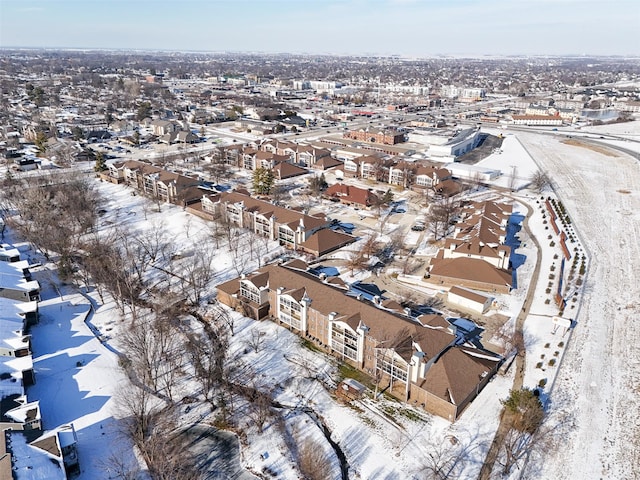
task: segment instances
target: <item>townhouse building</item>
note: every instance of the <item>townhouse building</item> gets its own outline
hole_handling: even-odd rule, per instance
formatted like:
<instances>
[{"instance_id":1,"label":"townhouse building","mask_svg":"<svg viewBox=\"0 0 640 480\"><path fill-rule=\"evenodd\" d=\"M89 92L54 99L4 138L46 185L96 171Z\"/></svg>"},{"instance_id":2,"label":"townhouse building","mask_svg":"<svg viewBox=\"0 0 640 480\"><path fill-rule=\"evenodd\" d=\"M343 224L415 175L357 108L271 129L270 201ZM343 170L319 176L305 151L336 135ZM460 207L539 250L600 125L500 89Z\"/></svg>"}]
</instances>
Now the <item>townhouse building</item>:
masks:
<instances>
[{"instance_id":1,"label":"townhouse building","mask_svg":"<svg viewBox=\"0 0 640 480\"><path fill-rule=\"evenodd\" d=\"M330 277L313 275L302 261L295 260L285 264L268 266L254 273L218 285L218 300L224 304L242 311L257 320L270 319L286 327L337 357L378 380L379 386L403 401L454 422L495 373L501 362L501 357L481 347L480 328L468 326L471 322L448 321L439 315L425 315L415 318L410 317L397 305L389 304L377 296L370 302L348 295L345 285Z\"/></svg>"},{"instance_id":2,"label":"townhouse building","mask_svg":"<svg viewBox=\"0 0 640 480\"><path fill-rule=\"evenodd\" d=\"M286 248L311 254L318 257L355 241L355 237L342 233L330 231L331 221L324 216L311 216L295 210L274 205L268 202L254 198L244 192L234 191L211 195L203 195L201 202L202 212L210 218L222 218L239 227L247 229L272 241L277 241Z\"/></svg>"},{"instance_id":3,"label":"townhouse building","mask_svg":"<svg viewBox=\"0 0 640 480\"><path fill-rule=\"evenodd\" d=\"M26 302L40 301L40 284L35 280L33 280L28 267L28 262L24 260L14 262L0 262L0 297Z\"/></svg>"},{"instance_id":4,"label":"townhouse building","mask_svg":"<svg viewBox=\"0 0 640 480\"><path fill-rule=\"evenodd\" d=\"M372 191L354 186L339 183L330 186L323 193L324 197L337 200L341 203L352 206L357 206L363 208L367 208L378 205L380 203L380 199Z\"/></svg>"},{"instance_id":5,"label":"townhouse building","mask_svg":"<svg viewBox=\"0 0 640 480\"><path fill-rule=\"evenodd\" d=\"M507 233L507 226L512 210L512 205L490 201L484 202L473 202L462 208L460 214L461 220L456 224L452 238L446 239L444 246L430 262L426 275L429 282L450 287L457 286L498 293L509 293L513 286L513 273L511 269L511 247L505 244Z\"/></svg>"},{"instance_id":6,"label":"townhouse building","mask_svg":"<svg viewBox=\"0 0 640 480\"><path fill-rule=\"evenodd\" d=\"M563 122L563 118L558 115L512 115L512 123L515 125L540 126L561 126Z\"/></svg>"},{"instance_id":7,"label":"townhouse building","mask_svg":"<svg viewBox=\"0 0 640 480\"><path fill-rule=\"evenodd\" d=\"M123 162L109 163L107 172L101 174L101 178L114 183L125 183L151 197L169 203L178 203L183 192L192 187L199 185L199 180L172 172L163 169L146 163L134 160L131 160Z\"/></svg>"}]
</instances>

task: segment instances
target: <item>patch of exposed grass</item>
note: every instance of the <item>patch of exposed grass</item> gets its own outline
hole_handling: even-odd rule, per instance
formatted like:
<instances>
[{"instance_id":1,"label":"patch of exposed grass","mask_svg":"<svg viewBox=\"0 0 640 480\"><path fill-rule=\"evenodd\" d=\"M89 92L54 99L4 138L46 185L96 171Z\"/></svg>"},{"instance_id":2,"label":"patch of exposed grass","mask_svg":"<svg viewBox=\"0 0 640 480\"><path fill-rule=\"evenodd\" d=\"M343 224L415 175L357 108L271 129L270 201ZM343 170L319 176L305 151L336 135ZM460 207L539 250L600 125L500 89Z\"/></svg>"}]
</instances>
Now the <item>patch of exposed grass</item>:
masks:
<instances>
[{"instance_id":1,"label":"patch of exposed grass","mask_svg":"<svg viewBox=\"0 0 640 480\"><path fill-rule=\"evenodd\" d=\"M344 362L341 362L338 367L338 373L340 380L347 378L352 378L366 386L367 388L372 389L373 387L372 379L367 375L354 367Z\"/></svg>"},{"instance_id":2,"label":"patch of exposed grass","mask_svg":"<svg viewBox=\"0 0 640 480\"><path fill-rule=\"evenodd\" d=\"M608 148L590 144L579 140L573 139L565 140L562 143L569 145L588 149L607 156L614 157L618 157L619 155L610 149Z\"/></svg>"},{"instance_id":3,"label":"patch of exposed grass","mask_svg":"<svg viewBox=\"0 0 640 480\"><path fill-rule=\"evenodd\" d=\"M326 353L316 345L312 342L310 340L302 338L301 341L301 345L306 348L314 352L319 353Z\"/></svg>"}]
</instances>

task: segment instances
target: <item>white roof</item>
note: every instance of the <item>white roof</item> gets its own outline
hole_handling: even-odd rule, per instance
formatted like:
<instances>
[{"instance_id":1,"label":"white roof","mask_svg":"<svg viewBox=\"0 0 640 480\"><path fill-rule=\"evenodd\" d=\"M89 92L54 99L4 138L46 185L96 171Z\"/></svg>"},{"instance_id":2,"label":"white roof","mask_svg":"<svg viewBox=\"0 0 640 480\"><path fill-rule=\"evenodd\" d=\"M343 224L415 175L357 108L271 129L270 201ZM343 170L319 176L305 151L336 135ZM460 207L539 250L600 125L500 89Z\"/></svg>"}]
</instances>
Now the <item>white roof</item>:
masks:
<instances>
[{"instance_id":1,"label":"white roof","mask_svg":"<svg viewBox=\"0 0 640 480\"><path fill-rule=\"evenodd\" d=\"M19 406L7 411L5 415L17 422L24 423L28 420L32 420L35 418L28 418L29 413L35 409L36 413L35 419L41 419L41 414L39 406L39 401L35 401L33 402L29 402ZM26 395L16 400L19 402L22 401L26 401Z\"/></svg>"},{"instance_id":2,"label":"white roof","mask_svg":"<svg viewBox=\"0 0 640 480\"><path fill-rule=\"evenodd\" d=\"M17 480L63 480L67 478L61 459L42 450L28 444L24 435L22 432L11 432L7 447L10 448L12 454L13 472Z\"/></svg>"},{"instance_id":3,"label":"white roof","mask_svg":"<svg viewBox=\"0 0 640 480\"><path fill-rule=\"evenodd\" d=\"M0 274L0 287L13 290L17 290L29 292L41 289L39 283L35 280L27 281L21 278L11 275Z\"/></svg>"}]
</instances>

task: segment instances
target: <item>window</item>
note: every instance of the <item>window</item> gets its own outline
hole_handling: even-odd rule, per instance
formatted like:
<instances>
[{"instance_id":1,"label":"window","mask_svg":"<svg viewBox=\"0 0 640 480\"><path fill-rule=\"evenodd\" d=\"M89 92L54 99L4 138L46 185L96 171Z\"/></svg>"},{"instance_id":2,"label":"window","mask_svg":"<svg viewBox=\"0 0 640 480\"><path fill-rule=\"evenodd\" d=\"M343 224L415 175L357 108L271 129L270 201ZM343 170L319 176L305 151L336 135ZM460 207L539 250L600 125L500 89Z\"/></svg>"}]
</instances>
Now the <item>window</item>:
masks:
<instances>
[{"instance_id":1,"label":"window","mask_svg":"<svg viewBox=\"0 0 640 480\"><path fill-rule=\"evenodd\" d=\"M260 305L260 296L259 291L250 285L248 285L241 281L240 286L240 295L244 298L249 301Z\"/></svg>"},{"instance_id":2,"label":"window","mask_svg":"<svg viewBox=\"0 0 640 480\"><path fill-rule=\"evenodd\" d=\"M295 242L294 241L294 233L290 228L281 226L278 230L278 237L281 245L293 247Z\"/></svg>"},{"instance_id":3,"label":"window","mask_svg":"<svg viewBox=\"0 0 640 480\"><path fill-rule=\"evenodd\" d=\"M279 320L299 330L302 330L302 313L301 315L302 308L300 304L286 297L279 297Z\"/></svg>"},{"instance_id":4,"label":"window","mask_svg":"<svg viewBox=\"0 0 640 480\"><path fill-rule=\"evenodd\" d=\"M332 329L331 344L332 349L342 355L352 360L357 361L358 357L357 353L358 353L357 337L354 333L347 329L344 329L338 325L334 324Z\"/></svg>"},{"instance_id":5,"label":"window","mask_svg":"<svg viewBox=\"0 0 640 480\"><path fill-rule=\"evenodd\" d=\"M377 369L382 371L393 378L405 382L407 381L407 364L402 360L398 360L395 356L394 352L389 350L379 350L377 354Z\"/></svg>"},{"instance_id":6,"label":"window","mask_svg":"<svg viewBox=\"0 0 640 480\"><path fill-rule=\"evenodd\" d=\"M270 235L270 224L269 220L260 217L256 217L255 220L255 232L260 235L267 237L271 236Z\"/></svg>"}]
</instances>

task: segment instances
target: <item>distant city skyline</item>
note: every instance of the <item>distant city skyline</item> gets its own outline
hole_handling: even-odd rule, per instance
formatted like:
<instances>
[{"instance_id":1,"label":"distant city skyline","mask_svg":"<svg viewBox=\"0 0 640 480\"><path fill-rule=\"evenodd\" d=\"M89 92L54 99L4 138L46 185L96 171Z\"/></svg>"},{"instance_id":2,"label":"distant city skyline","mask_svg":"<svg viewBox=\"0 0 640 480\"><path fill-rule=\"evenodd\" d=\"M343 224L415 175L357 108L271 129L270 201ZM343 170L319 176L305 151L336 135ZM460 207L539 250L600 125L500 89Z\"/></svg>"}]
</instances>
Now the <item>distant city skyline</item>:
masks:
<instances>
[{"instance_id":1,"label":"distant city skyline","mask_svg":"<svg viewBox=\"0 0 640 480\"><path fill-rule=\"evenodd\" d=\"M417 0L183 0L170 2L163 0L112 0L108 1L52 0L0 0L0 46L4 48L16 47L82 49L117 49L183 51L293 53L354 55L397 55L409 57L428 57L440 55L471 56L550 55L640 56L640 4L635 0Z\"/></svg>"}]
</instances>

